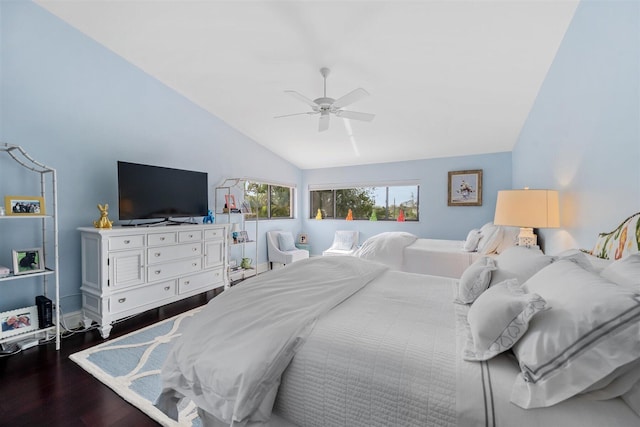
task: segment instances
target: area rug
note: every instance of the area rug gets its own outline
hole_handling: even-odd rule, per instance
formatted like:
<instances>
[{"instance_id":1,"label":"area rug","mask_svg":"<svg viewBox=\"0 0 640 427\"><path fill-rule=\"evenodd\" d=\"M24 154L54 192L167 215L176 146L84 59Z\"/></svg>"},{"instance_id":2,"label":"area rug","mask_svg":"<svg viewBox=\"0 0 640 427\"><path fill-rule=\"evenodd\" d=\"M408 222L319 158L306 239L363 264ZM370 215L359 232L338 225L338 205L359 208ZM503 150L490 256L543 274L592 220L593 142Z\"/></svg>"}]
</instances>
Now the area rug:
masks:
<instances>
[{"instance_id":1,"label":"area rug","mask_svg":"<svg viewBox=\"0 0 640 427\"><path fill-rule=\"evenodd\" d=\"M115 339L103 343L85 350L73 354L69 357L72 360L127 401L164 426L196 427L201 426L195 405L190 402L183 402L180 408L179 421L171 419L153 405L162 388L160 376L160 370L175 339L181 335L181 330L187 325L194 314L202 309L197 308Z\"/></svg>"}]
</instances>

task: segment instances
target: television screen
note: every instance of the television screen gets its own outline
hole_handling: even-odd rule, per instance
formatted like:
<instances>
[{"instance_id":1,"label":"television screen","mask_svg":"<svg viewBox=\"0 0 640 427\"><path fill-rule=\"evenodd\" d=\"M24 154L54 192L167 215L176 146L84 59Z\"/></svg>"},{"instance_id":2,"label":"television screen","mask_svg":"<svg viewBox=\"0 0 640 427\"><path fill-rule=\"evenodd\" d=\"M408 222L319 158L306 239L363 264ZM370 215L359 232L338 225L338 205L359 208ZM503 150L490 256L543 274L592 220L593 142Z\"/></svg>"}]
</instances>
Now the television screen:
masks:
<instances>
[{"instance_id":1,"label":"television screen","mask_svg":"<svg viewBox=\"0 0 640 427\"><path fill-rule=\"evenodd\" d=\"M207 173L140 164L118 161L118 185L119 219L124 220L181 217L207 216L208 204L208 186Z\"/></svg>"}]
</instances>

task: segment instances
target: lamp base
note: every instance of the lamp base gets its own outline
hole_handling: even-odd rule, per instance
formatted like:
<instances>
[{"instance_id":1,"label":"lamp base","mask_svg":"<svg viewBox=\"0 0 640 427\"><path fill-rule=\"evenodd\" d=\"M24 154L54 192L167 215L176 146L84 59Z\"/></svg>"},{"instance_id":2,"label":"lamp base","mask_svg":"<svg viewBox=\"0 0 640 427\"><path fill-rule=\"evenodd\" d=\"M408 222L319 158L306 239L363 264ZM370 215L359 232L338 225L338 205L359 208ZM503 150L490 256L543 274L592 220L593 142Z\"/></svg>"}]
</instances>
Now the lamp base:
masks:
<instances>
[{"instance_id":1,"label":"lamp base","mask_svg":"<svg viewBox=\"0 0 640 427\"><path fill-rule=\"evenodd\" d=\"M537 245L537 236L533 232L533 228L520 227L520 232L518 236L518 246L524 246L528 247Z\"/></svg>"}]
</instances>

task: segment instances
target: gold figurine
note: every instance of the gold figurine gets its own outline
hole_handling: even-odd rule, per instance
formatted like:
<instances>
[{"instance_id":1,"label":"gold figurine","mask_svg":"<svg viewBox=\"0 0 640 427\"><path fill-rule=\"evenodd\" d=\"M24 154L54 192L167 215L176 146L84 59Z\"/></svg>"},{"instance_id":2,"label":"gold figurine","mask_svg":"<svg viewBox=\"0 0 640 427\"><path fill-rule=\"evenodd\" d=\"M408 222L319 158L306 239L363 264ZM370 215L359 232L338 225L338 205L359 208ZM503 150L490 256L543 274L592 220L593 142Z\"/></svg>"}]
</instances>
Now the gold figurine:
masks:
<instances>
[{"instance_id":1,"label":"gold figurine","mask_svg":"<svg viewBox=\"0 0 640 427\"><path fill-rule=\"evenodd\" d=\"M98 204L97 207L100 212L100 219L93 222L95 228L106 229L112 229L113 221L108 220L108 213L107 211L109 206L108 204L102 205Z\"/></svg>"}]
</instances>

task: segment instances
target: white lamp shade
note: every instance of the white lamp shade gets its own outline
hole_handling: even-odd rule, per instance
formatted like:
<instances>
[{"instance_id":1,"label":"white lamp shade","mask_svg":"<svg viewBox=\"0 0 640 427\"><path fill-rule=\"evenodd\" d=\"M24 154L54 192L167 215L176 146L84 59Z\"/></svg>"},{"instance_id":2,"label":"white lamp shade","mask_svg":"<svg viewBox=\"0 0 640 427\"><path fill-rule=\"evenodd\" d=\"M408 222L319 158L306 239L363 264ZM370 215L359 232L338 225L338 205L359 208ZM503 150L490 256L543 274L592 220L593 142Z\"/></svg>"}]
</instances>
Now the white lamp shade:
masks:
<instances>
[{"instance_id":1,"label":"white lamp shade","mask_svg":"<svg viewBox=\"0 0 640 427\"><path fill-rule=\"evenodd\" d=\"M553 190L521 189L519 190L504 190L498 192L494 221L494 224L498 225L533 228L556 228L560 226L559 211L559 201L558 192Z\"/></svg>"},{"instance_id":2,"label":"white lamp shade","mask_svg":"<svg viewBox=\"0 0 640 427\"><path fill-rule=\"evenodd\" d=\"M231 230L232 232L236 232L240 231L240 228L238 223L233 223L232 226Z\"/></svg>"}]
</instances>

